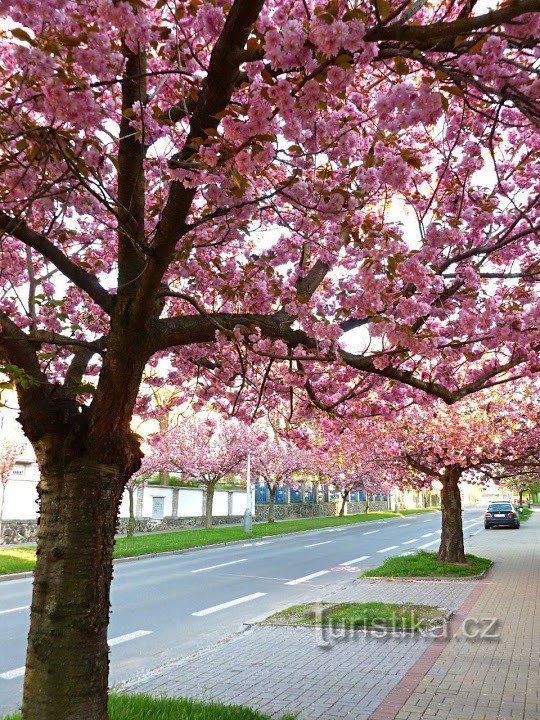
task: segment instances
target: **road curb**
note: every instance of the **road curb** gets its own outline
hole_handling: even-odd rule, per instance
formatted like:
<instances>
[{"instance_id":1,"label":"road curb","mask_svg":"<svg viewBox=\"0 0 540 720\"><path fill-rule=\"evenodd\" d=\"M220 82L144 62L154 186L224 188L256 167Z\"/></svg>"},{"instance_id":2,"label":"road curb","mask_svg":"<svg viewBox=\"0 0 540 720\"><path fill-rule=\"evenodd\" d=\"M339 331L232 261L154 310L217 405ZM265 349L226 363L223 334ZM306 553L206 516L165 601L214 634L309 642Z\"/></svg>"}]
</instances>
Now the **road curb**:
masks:
<instances>
[{"instance_id":1,"label":"road curb","mask_svg":"<svg viewBox=\"0 0 540 720\"><path fill-rule=\"evenodd\" d=\"M357 582L379 581L400 582L449 582L453 583L460 582L469 582L482 580L492 569L494 565L493 561L491 561L491 565L479 574L475 575L454 577L450 576L419 576L415 577L393 576L388 576L386 577L376 576L371 577L369 576L357 578Z\"/></svg>"}]
</instances>

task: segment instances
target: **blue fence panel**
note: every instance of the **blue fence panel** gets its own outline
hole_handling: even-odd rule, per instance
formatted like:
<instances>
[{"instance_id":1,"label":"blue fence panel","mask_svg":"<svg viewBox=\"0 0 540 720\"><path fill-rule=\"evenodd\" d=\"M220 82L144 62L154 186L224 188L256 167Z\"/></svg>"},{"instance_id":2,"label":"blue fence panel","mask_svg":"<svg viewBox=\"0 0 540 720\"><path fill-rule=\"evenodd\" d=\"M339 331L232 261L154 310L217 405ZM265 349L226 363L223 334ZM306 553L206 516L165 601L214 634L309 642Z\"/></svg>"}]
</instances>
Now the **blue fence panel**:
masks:
<instances>
[{"instance_id":1,"label":"blue fence panel","mask_svg":"<svg viewBox=\"0 0 540 720\"><path fill-rule=\"evenodd\" d=\"M255 487L255 504L267 504L269 501L269 493L268 489L266 485L262 486L257 484Z\"/></svg>"},{"instance_id":2,"label":"blue fence panel","mask_svg":"<svg viewBox=\"0 0 540 720\"><path fill-rule=\"evenodd\" d=\"M290 492L290 502L293 503L298 503L302 502L302 493L300 488L297 488L291 487Z\"/></svg>"},{"instance_id":3,"label":"blue fence panel","mask_svg":"<svg viewBox=\"0 0 540 720\"><path fill-rule=\"evenodd\" d=\"M287 489L284 487L278 487L276 490L275 500L276 504L287 504L288 500L287 499Z\"/></svg>"}]
</instances>

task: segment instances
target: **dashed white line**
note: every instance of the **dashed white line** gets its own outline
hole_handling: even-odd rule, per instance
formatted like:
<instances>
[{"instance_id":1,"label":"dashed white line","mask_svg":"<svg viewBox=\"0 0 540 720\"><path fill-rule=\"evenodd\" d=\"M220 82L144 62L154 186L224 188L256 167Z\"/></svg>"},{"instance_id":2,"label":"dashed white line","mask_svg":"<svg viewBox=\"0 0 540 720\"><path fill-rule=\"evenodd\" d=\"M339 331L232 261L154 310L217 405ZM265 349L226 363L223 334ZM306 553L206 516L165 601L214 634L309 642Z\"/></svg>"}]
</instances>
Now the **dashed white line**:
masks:
<instances>
[{"instance_id":1,"label":"dashed white line","mask_svg":"<svg viewBox=\"0 0 540 720\"><path fill-rule=\"evenodd\" d=\"M153 633L151 631L143 630L139 630L131 633L119 636L115 638L111 638L108 642L109 648ZM0 679L7 680L15 679L15 678L23 676L25 672L25 667L23 666L0 674Z\"/></svg>"},{"instance_id":2,"label":"dashed white line","mask_svg":"<svg viewBox=\"0 0 540 720\"><path fill-rule=\"evenodd\" d=\"M29 609L30 606L21 606L13 608L12 608L0 611L0 615L7 614L24 610Z\"/></svg>"},{"instance_id":3,"label":"dashed white line","mask_svg":"<svg viewBox=\"0 0 540 720\"><path fill-rule=\"evenodd\" d=\"M402 543L402 545L406 545L411 544L418 541L419 539L420 538L415 538L410 540L409 540Z\"/></svg>"},{"instance_id":4,"label":"dashed white line","mask_svg":"<svg viewBox=\"0 0 540 720\"><path fill-rule=\"evenodd\" d=\"M332 541L321 541L323 542L319 542L310 544L304 546L305 548L309 548L317 546L322 545L328 544L334 542Z\"/></svg>"},{"instance_id":5,"label":"dashed white line","mask_svg":"<svg viewBox=\"0 0 540 720\"><path fill-rule=\"evenodd\" d=\"M423 538L431 537L432 536L438 534L439 531L434 532L428 533L427 533L421 536Z\"/></svg>"},{"instance_id":6,"label":"dashed white line","mask_svg":"<svg viewBox=\"0 0 540 720\"><path fill-rule=\"evenodd\" d=\"M309 575L305 576L289 581L284 584L288 585L296 585L324 575L330 572L329 570L324 570L322 571L316 572Z\"/></svg>"},{"instance_id":7,"label":"dashed white line","mask_svg":"<svg viewBox=\"0 0 540 720\"><path fill-rule=\"evenodd\" d=\"M397 548L400 546L395 545L394 546L390 546L379 550L376 552L381 553L387 552L389 551Z\"/></svg>"},{"instance_id":8,"label":"dashed white line","mask_svg":"<svg viewBox=\"0 0 540 720\"><path fill-rule=\"evenodd\" d=\"M139 630L134 632L116 637L117 638L111 638L108 642L109 647L124 643L153 633L151 632L153 631Z\"/></svg>"},{"instance_id":9,"label":"dashed white line","mask_svg":"<svg viewBox=\"0 0 540 720\"><path fill-rule=\"evenodd\" d=\"M237 605L253 600L257 599L264 596L268 594L263 592L258 592L249 595L240 597L233 600L192 613L190 614L193 616L202 617L228 608Z\"/></svg>"},{"instance_id":10,"label":"dashed white line","mask_svg":"<svg viewBox=\"0 0 540 720\"><path fill-rule=\"evenodd\" d=\"M398 527L405 527L410 525L410 523L402 523L404 524L399 524Z\"/></svg>"},{"instance_id":11,"label":"dashed white line","mask_svg":"<svg viewBox=\"0 0 540 720\"><path fill-rule=\"evenodd\" d=\"M440 540L438 537L436 540L429 542L419 546L418 545L419 549L423 549L431 546L440 542Z\"/></svg>"},{"instance_id":12,"label":"dashed white line","mask_svg":"<svg viewBox=\"0 0 540 720\"><path fill-rule=\"evenodd\" d=\"M238 560L232 561L219 564L211 566L200 568L190 571L192 573L197 573L205 571L212 570L218 568L232 565L248 561L245 559L240 559Z\"/></svg>"},{"instance_id":13,"label":"dashed white line","mask_svg":"<svg viewBox=\"0 0 540 720\"><path fill-rule=\"evenodd\" d=\"M0 673L0 678L6 680L10 680L20 676L24 675L25 671L25 667L23 666L4 673Z\"/></svg>"},{"instance_id":14,"label":"dashed white line","mask_svg":"<svg viewBox=\"0 0 540 720\"><path fill-rule=\"evenodd\" d=\"M380 532L380 530L374 530L372 531L364 532L363 535L368 535Z\"/></svg>"},{"instance_id":15,"label":"dashed white line","mask_svg":"<svg viewBox=\"0 0 540 720\"><path fill-rule=\"evenodd\" d=\"M347 561L340 563L339 562L339 566L345 566L354 565L355 563L363 561L370 558L370 556L360 556L360 557Z\"/></svg>"}]
</instances>

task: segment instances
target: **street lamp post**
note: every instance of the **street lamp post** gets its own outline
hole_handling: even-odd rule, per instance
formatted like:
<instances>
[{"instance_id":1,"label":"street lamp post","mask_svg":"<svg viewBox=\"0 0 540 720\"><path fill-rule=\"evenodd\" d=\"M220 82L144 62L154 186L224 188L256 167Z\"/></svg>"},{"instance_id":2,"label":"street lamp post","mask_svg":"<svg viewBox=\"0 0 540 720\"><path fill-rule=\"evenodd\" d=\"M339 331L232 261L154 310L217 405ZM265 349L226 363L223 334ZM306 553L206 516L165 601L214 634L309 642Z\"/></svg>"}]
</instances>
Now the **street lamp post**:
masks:
<instances>
[{"instance_id":1,"label":"street lamp post","mask_svg":"<svg viewBox=\"0 0 540 720\"><path fill-rule=\"evenodd\" d=\"M249 451L247 457L246 484L246 509L244 513L243 523L244 531L250 535L252 532L252 524L253 524L251 492L251 459Z\"/></svg>"}]
</instances>

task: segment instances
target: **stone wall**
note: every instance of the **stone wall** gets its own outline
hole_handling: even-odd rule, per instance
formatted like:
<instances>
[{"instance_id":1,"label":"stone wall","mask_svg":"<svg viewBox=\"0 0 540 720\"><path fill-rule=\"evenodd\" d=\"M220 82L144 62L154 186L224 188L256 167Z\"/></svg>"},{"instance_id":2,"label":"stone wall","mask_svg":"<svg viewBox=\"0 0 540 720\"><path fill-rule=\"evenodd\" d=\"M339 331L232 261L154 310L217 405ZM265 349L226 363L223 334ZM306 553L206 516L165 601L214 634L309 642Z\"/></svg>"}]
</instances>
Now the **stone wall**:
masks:
<instances>
[{"instance_id":1,"label":"stone wall","mask_svg":"<svg viewBox=\"0 0 540 720\"><path fill-rule=\"evenodd\" d=\"M179 530L193 528L204 527L204 517L200 516L195 516L191 517L166 517L160 520L156 520L151 518L135 518L136 533L172 530ZM243 523L243 516L215 516L212 520L212 525L217 526ZM120 518L118 525L118 533L124 535L127 531L128 518Z\"/></svg>"},{"instance_id":2,"label":"stone wall","mask_svg":"<svg viewBox=\"0 0 540 720\"><path fill-rule=\"evenodd\" d=\"M31 520L21 521L17 520L4 520L2 523L2 531L0 537L0 543L11 544L18 544L35 542L37 535L37 520Z\"/></svg>"},{"instance_id":3,"label":"stone wall","mask_svg":"<svg viewBox=\"0 0 540 720\"><path fill-rule=\"evenodd\" d=\"M347 502L346 514L349 515L364 513L366 510L366 506L365 502L362 501L358 502ZM388 511L388 503L385 501L370 501L369 506L371 511Z\"/></svg>"},{"instance_id":4,"label":"stone wall","mask_svg":"<svg viewBox=\"0 0 540 720\"><path fill-rule=\"evenodd\" d=\"M275 504L275 520L295 519L312 517L335 516L338 511L338 502L322 502L318 503L307 503ZM255 506L255 522L263 522L267 520L268 516L268 504L263 504Z\"/></svg>"}]
</instances>

